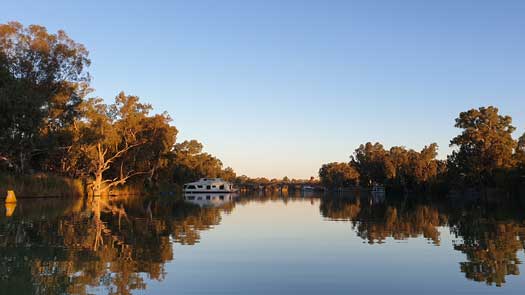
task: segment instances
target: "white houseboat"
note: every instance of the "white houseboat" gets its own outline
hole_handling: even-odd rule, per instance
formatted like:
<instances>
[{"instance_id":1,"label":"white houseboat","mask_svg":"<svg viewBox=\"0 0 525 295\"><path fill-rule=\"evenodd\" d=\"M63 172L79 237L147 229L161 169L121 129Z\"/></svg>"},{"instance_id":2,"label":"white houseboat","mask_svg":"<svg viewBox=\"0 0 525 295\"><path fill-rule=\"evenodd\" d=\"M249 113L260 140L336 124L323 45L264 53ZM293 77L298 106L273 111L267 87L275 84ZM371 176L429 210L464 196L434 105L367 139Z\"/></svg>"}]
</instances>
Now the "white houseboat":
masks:
<instances>
[{"instance_id":1,"label":"white houseboat","mask_svg":"<svg viewBox=\"0 0 525 295\"><path fill-rule=\"evenodd\" d=\"M232 193L236 191L232 183L225 181L220 178L201 178L199 181L188 183L184 185L183 189L184 193Z\"/></svg>"}]
</instances>

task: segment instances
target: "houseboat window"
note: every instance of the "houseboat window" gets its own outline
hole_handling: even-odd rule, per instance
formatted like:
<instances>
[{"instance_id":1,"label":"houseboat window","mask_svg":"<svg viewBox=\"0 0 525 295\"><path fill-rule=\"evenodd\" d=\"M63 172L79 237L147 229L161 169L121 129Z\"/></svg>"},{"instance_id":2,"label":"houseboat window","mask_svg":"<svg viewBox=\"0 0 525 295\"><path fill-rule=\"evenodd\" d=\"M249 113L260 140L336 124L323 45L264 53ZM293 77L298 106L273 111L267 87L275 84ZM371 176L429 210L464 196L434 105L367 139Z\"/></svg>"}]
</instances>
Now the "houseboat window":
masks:
<instances>
[{"instance_id":1,"label":"houseboat window","mask_svg":"<svg viewBox=\"0 0 525 295\"><path fill-rule=\"evenodd\" d=\"M212 188L211 187L210 185L207 185L207 188L208 190Z\"/></svg>"},{"instance_id":2,"label":"houseboat window","mask_svg":"<svg viewBox=\"0 0 525 295\"><path fill-rule=\"evenodd\" d=\"M196 186L199 188L203 188L203 186L201 185Z\"/></svg>"},{"instance_id":3,"label":"houseboat window","mask_svg":"<svg viewBox=\"0 0 525 295\"><path fill-rule=\"evenodd\" d=\"M188 189L195 189L196 188L195 185L190 185L189 184Z\"/></svg>"},{"instance_id":4,"label":"houseboat window","mask_svg":"<svg viewBox=\"0 0 525 295\"><path fill-rule=\"evenodd\" d=\"M221 199L219 200L224 200L224 196L222 195L218 197Z\"/></svg>"},{"instance_id":5,"label":"houseboat window","mask_svg":"<svg viewBox=\"0 0 525 295\"><path fill-rule=\"evenodd\" d=\"M210 200L210 196L206 196L206 200Z\"/></svg>"},{"instance_id":6,"label":"houseboat window","mask_svg":"<svg viewBox=\"0 0 525 295\"><path fill-rule=\"evenodd\" d=\"M211 186L214 188L216 188L216 185Z\"/></svg>"},{"instance_id":7,"label":"houseboat window","mask_svg":"<svg viewBox=\"0 0 525 295\"><path fill-rule=\"evenodd\" d=\"M224 189L225 187L226 186L222 185L221 184L220 189Z\"/></svg>"},{"instance_id":8,"label":"houseboat window","mask_svg":"<svg viewBox=\"0 0 525 295\"><path fill-rule=\"evenodd\" d=\"M196 198L194 196L190 196L189 195L188 200L193 200Z\"/></svg>"},{"instance_id":9,"label":"houseboat window","mask_svg":"<svg viewBox=\"0 0 525 295\"><path fill-rule=\"evenodd\" d=\"M202 200L202 197L198 197L197 200Z\"/></svg>"}]
</instances>

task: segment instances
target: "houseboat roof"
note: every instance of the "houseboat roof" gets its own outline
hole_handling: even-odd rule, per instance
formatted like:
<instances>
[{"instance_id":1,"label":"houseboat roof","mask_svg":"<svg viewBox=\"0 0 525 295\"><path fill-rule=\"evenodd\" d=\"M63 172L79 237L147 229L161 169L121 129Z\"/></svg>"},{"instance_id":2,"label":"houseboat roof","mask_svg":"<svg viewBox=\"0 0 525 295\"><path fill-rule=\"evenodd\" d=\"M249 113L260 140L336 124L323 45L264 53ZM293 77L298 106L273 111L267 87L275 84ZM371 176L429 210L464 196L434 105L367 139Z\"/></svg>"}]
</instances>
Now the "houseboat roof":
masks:
<instances>
[{"instance_id":1,"label":"houseboat roof","mask_svg":"<svg viewBox=\"0 0 525 295\"><path fill-rule=\"evenodd\" d=\"M188 184L186 185L193 184L204 184L221 183L227 183L227 181L226 181L221 178L202 178L195 182L186 183Z\"/></svg>"}]
</instances>

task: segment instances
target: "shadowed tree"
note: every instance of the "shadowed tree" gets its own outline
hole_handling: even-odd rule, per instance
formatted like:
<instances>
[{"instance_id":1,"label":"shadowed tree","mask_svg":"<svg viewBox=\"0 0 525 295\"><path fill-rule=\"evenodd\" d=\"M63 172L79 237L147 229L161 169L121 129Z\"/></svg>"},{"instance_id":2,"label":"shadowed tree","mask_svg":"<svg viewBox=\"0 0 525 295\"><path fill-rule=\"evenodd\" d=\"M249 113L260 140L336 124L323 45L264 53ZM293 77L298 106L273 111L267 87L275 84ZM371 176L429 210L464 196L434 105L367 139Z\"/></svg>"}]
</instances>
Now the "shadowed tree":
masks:
<instances>
[{"instance_id":1,"label":"shadowed tree","mask_svg":"<svg viewBox=\"0 0 525 295\"><path fill-rule=\"evenodd\" d=\"M518 140L518 141L515 153L516 162L519 167L523 169L524 167L525 169L525 132Z\"/></svg>"},{"instance_id":2,"label":"shadowed tree","mask_svg":"<svg viewBox=\"0 0 525 295\"><path fill-rule=\"evenodd\" d=\"M0 24L0 114L0 156L5 157L17 171L23 172L29 169L29 162L38 155L40 161L61 156L71 144L71 139L67 132L70 125L77 114L77 109L88 89L89 75L86 70L90 63L87 51L82 44L76 43L62 31L52 34L48 33L45 27L34 25L25 28L19 23ZM57 161L48 161L43 168L59 170L55 165Z\"/></svg>"}]
</instances>

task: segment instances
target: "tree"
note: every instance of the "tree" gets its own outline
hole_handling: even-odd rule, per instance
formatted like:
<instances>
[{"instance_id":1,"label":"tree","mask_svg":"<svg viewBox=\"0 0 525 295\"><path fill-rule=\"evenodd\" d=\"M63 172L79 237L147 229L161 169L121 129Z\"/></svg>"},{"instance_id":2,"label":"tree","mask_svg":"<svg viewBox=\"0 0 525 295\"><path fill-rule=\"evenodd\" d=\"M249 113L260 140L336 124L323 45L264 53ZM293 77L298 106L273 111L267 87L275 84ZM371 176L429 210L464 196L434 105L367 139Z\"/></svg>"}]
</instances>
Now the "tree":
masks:
<instances>
[{"instance_id":1,"label":"tree","mask_svg":"<svg viewBox=\"0 0 525 295\"><path fill-rule=\"evenodd\" d=\"M344 187L357 184L359 178L359 174L357 170L350 164L344 163L330 163L322 166L319 171L319 175L321 183L326 187L331 189Z\"/></svg>"},{"instance_id":2,"label":"tree","mask_svg":"<svg viewBox=\"0 0 525 295\"><path fill-rule=\"evenodd\" d=\"M199 178L206 177L213 178L221 176L223 173L221 161L215 157L207 153L202 152L203 146L201 143L195 140L189 140L191 141L186 141L176 144L173 149L175 159L174 160L174 165L173 170L175 181L180 184L193 181Z\"/></svg>"},{"instance_id":3,"label":"tree","mask_svg":"<svg viewBox=\"0 0 525 295\"><path fill-rule=\"evenodd\" d=\"M34 25L24 28L20 23L11 22L0 26L0 115L0 156L5 157L17 171L23 172L29 169L29 162L37 156L42 155L40 159L50 158L56 153L62 153L70 144L70 139L65 132L77 115L78 107L88 90L89 74L86 70L90 63L87 50L82 45L71 40L64 31L59 31L55 34L49 34L45 27Z\"/></svg>"},{"instance_id":4,"label":"tree","mask_svg":"<svg viewBox=\"0 0 525 295\"><path fill-rule=\"evenodd\" d=\"M115 104L107 105L99 98L88 99L83 105L83 117L77 121L75 125L77 137L75 141L75 154L79 155L79 159L75 159L77 168L92 177L91 185L94 195L99 195L113 187L125 184L132 177L138 175L154 174L159 167L163 155L168 152L175 140L177 130L168 124L170 118L164 115L149 116L151 105L139 103L139 98L135 96L128 96L121 92L115 99Z\"/></svg>"},{"instance_id":5,"label":"tree","mask_svg":"<svg viewBox=\"0 0 525 295\"><path fill-rule=\"evenodd\" d=\"M439 162L440 161L436 160L438 147L437 143L433 143L428 146L425 146L417 156L416 161L414 167L414 172L415 180L420 184L427 183L438 175Z\"/></svg>"},{"instance_id":6,"label":"tree","mask_svg":"<svg viewBox=\"0 0 525 295\"><path fill-rule=\"evenodd\" d=\"M228 167L221 171L220 176L223 179L227 181L234 182L236 178L236 174L232 167Z\"/></svg>"},{"instance_id":7,"label":"tree","mask_svg":"<svg viewBox=\"0 0 525 295\"><path fill-rule=\"evenodd\" d=\"M137 134L137 140L144 143L134 148L132 152L127 154L120 158L119 162L130 163L135 163L135 170L140 171L146 171L146 181L149 186L154 186L158 185L159 181L163 181L171 179L170 163L173 159L172 149L175 143L178 131L175 127L170 125L171 119L167 113L164 113L142 118L140 122L138 122L141 126L141 130ZM159 179L161 177L164 179Z\"/></svg>"},{"instance_id":8,"label":"tree","mask_svg":"<svg viewBox=\"0 0 525 295\"><path fill-rule=\"evenodd\" d=\"M373 144L369 142L364 145L360 145L358 149L356 149L354 154L351 158L351 162L354 167L356 167L360 175L361 184L365 185L369 185L373 182L378 183L384 183L387 178L387 152L380 143Z\"/></svg>"},{"instance_id":9,"label":"tree","mask_svg":"<svg viewBox=\"0 0 525 295\"><path fill-rule=\"evenodd\" d=\"M332 175L337 175L335 170L329 170L338 167L339 171L340 169L356 170L348 173L357 175L361 184L366 186L376 183L387 185L393 187L407 189L420 189L435 180L441 171L442 164L436 159L438 146L434 143L424 147L420 152L411 149L409 150L402 146L395 146L386 151L380 143L373 144L369 142L360 146L351 157L350 168L341 166L340 163L332 163L324 165L320 171L321 180L328 186L334 186ZM337 181L337 185L341 185L340 181Z\"/></svg>"},{"instance_id":10,"label":"tree","mask_svg":"<svg viewBox=\"0 0 525 295\"><path fill-rule=\"evenodd\" d=\"M493 177L493 173L498 169L510 169L513 165L513 152L516 146L516 142L512 137L512 132L516 129L511 124L513 119L509 116L503 116L498 114L498 109L494 107L489 106L460 113L456 121L455 127L463 129L462 133L451 140L450 145L457 148L448 159L449 170L456 175L464 176L467 183L478 185L487 185Z\"/></svg>"}]
</instances>

